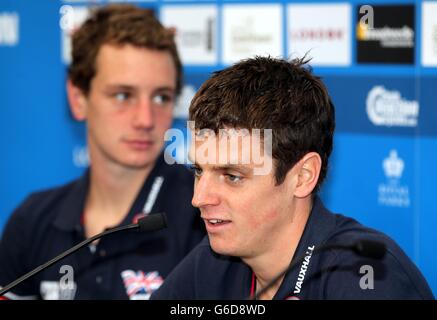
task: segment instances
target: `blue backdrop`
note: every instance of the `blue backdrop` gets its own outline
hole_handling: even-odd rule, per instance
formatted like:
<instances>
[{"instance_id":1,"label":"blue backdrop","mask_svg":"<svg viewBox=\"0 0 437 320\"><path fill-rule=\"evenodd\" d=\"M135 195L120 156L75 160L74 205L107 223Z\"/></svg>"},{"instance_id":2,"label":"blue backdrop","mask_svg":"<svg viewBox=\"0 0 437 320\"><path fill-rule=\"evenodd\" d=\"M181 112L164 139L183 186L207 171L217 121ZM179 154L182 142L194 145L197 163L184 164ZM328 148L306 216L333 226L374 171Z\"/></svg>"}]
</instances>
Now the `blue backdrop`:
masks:
<instances>
[{"instance_id":1,"label":"blue backdrop","mask_svg":"<svg viewBox=\"0 0 437 320\"><path fill-rule=\"evenodd\" d=\"M350 62L340 66L314 66L315 72L325 80L336 106L337 128L329 175L321 193L326 205L334 211L354 217L363 223L381 230L393 237L420 268L437 295L437 258L434 252L434 245L437 241L437 202L433 200L437 193L434 183L437 179L437 108L436 104L437 70L435 66L424 67L422 60L422 1L366 1L372 5L387 4L392 5L413 4L415 39L413 63L358 63L355 27L360 1L343 1L351 6L351 29ZM12 211L30 192L59 185L79 176L87 165L85 127L73 120L67 107L65 92L65 77L66 63L63 58L65 49L62 30L63 5L83 6L86 1L26 0L0 0L0 232ZM135 1L141 5L155 8L161 17L164 8L174 5L190 8L212 4L217 10L213 50L217 58L211 63L185 63L185 78L187 87L195 91L211 72L224 67L222 31L224 27L223 8L228 5L262 3L258 1ZM290 1L266 1L262 4L278 4L282 12L282 53L285 57L290 44L287 34L287 7ZM175 122L175 127L184 127L183 112ZM317 3L336 3L332 1L317 1Z\"/></svg>"}]
</instances>

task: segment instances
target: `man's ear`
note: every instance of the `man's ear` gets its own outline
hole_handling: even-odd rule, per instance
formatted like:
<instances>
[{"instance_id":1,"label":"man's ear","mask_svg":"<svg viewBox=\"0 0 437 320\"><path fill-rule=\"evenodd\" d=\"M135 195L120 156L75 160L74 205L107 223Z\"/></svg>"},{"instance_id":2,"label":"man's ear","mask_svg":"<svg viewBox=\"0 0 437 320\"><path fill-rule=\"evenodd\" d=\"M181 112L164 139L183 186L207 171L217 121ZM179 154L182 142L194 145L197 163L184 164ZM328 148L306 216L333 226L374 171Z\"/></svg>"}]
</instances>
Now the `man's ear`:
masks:
<instances>
[{"instance_id":1,"label":"man's ear","mask_svg":"<svg viewBox=\"0 0 437 320\"><path fill-rule=\"evenodd\" d=\"M72 83L70 79L68 79L67 84L67 93L70 109L73 116L76 120L81 121L85 120L87 117L87 100L84 94L81 89L80 89Z\"/></svg>"},{"instance_id":2,"label":"man's ear","mask_svg":"<svg viewBox=\"0 0 437 320\"><path fill-rule=\"evenodd\" d=\"M317 184L321 169L322 163L321 157L318 153L314 152L309 152L298 162L297 167L298 170L297 175L297 182L294 194L297 198L302 198L306 197L312 193Z\"/></svg>"}]
</instances>

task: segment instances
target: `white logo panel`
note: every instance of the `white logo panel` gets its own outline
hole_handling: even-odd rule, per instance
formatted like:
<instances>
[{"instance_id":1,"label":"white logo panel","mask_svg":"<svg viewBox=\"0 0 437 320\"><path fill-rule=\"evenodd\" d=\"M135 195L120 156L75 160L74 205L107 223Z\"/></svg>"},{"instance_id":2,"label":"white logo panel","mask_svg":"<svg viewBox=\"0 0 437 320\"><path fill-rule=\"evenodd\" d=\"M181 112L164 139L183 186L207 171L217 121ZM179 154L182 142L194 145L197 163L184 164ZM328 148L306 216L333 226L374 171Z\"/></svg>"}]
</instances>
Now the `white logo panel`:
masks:
<instances>
[{"instance_id":1,"label":"white logo panel","mask_svg":"<svg viewBox=\"0 0 437 320\"><path fill-rule=\"evenodd\" d=\"M347 66L351 64L351 4L343 3L345 4L289 4L287 10L287 22L288 56L296 56L301 57L308 53L308 56L313 58L311 62L312 65L329 66Z\"/></svg>"},{"instance_id":2,"label":"white logo panel","mask_svg":"<svg viewBox=\"0 0 437 320\"><path fill-rule=\"evenodd\" d=\"M421 50L422 56L422 66L437 66L437 2L429 2L427 1L422 3L422 46Z\"/></svg>"},{"instance_id":3,"label":"white logo panel","mask_svg":"<svg viewBox=\"0 0 437 320\"><path fill-rule=\"evenodd\" d=\"M183 64L200 65L211 64L217 64L217 40L216 38L217 6L163 6L161 12L161 21L167 27L174 27L176 32L176 41Z\"/></svg>"},{"instance_id":4,"label":"white logo panel","mask_svg":"<svg viewBox=\"0 0 437 320\"><path fill-rule=\"evenodd\" d=\"M0 46L17 46L19 43L19 14L16 12L0 12Z\"/></svg>"},{"instance_id":5,"label":"white logo panel","mask_svg":"<svg viewBox=\"0 0 437 320\"><path fill-rule=\"evenodd\" d=\"M262 56L283 57L282 6L274 4L271 5L227 5L223 7L223 61L227 64L231 64L240 60L258 55Z\"/></svg>"},{"instance_id":6,"label":"white logo panel","mask_svg":"<svg viewBox=\"0 0 437 320\"><path fill-rule=\"evenodd\" d=\"M66 64L70 64L71 62L72 39L71 38L74 31L78 29L84 21L85 21L89 14L89 8L82 6L76 6L64 5L59 9L60 17L59 27L60 26L62 34L61 35L62 57L62 61Z\"/></svg>"}]
</instances>

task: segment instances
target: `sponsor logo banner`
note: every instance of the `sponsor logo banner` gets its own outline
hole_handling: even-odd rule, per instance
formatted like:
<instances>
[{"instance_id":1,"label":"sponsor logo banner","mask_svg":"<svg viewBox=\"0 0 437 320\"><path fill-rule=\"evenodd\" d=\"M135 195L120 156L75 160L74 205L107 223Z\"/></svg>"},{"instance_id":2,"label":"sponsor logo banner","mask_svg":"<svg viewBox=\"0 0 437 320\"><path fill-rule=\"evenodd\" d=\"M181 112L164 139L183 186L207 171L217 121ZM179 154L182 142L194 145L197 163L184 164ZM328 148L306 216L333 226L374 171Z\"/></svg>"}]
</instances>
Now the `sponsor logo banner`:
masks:
<instances>
[{"instance_id":1,"label":"sponsor logo banner","mask_svg":"<svg viewBox=\"0 0 437 320\"><path fill-rule=\"evenodd\" d=\"M390 63L413 64L414 60L415 32L415 9L414 5L372 5L370 13L360 13L361 6L357 6L356 38L357 42L357 61L360 63ZM371 14L372 17L371 22L363 23L364 14Z\"/></svg>"},{"instance_id":2,"label":"sponsor logo banner","mask_svg":"<svg viewBox=\"0 0 437 320\"><path fill-rule=\"evenodd\" d=\"M437 128L434 120L431 116L425 117L422 113L430 115L436 113L432 98L426 99L420 97L417 90L417 80L413 77L397 77L343 76L325 76L324 79L329 91L336 109L336 131L341 132L386 135L416 136L421 135L437 135ZM431 95L432 88L422 84L421 89L424 95Z\"/></svg>"},{"instance_id":3,"label":"sponsor logo banner","mask_svg":"<svg viewBox=\"0 0 437 320\"><path fill-rule=\"evenodd\" d=\"M0 12L0 46L17 46L19 43L19 14L16 12Z\"/></svg>"},{"instance_id":4,"label":"sponsor logo banner","mask_svg":"<svg viewBox=\"0 0 437 320\"><path fill-rule=\"evenodd\" d=\"M296 56L300 57L308 53L308 56L312 57L311 64L323 66L348 66L351 62L351 8L350 4L345 3L341 4L291 4L288 6L287 17L288 56Z\"/></svg>"},{"instance_id":5,"label":"sponsor logo banner","mask_svg":"<svg viewBox=\"0 0 437 320\"><path fill-rule=\"evenodd\" d=\"M423 66L437 66L437 2L429 2L427 1L422 3L422 39L421 58Z\"/></svg>"},{"instance_id":6,"label":"sponsor logo banner","mask_svg":"<svg viewBox=\"0 0 437 320\"><path fill-rule=\"evenodd\" d=\"M394 207L409 208L411 204L409 185L401 183L401 180L405 166L405 161L398 155L398 151L396 149L392 149L387 157L382 162L382 166L386 178L385 182L379 184L378 189L378 204L383 206Z\"/></svg>"},{"instance_id":7,"label":"sponsor logo banner","mask_svg":"<svg viewBox=\"0 0 437 320\"><path fill-rule=\"evenodd\" d=\"M390 91L382 86L374 86L369 92L366 101L366 110L370 121L377 126L385 126L389 127L393 126L408 127L416 127L419 113L419 103L415 100L408 100L401 96L401 92L397 90Z\"/></svg>"},{"instance_id":8,"label":"sponsor logo banner","mask_svg":"<svg viewBox=\"0 0 437 320\"><path fill-rule=\"evenodd\" d=\"M267 5L225 5L223 8L223 61L227 64L231 64L245 58L252 57L256 55L270 55L274 57L278 57L283 56L282 7L276 4Z\"/></svg>"},{"instance_id":9,"label":"sponsor logo banner","mask_svg":"<svg viewBox=\"0 0 437 320\"><path fill-rule=\"evenodd\" d=\"M63 5L59 10L60 15L60 19L59 24L61 31L61 47L62 61L66 64L70 64L71 62L72 39L71 38L74 31L78 29L83 22L85 21L89 14L89 8L84 6L79 6Z\"/></svg>"},{"instance_id":10,"label":"sponsor logo banner","mask_svg":"<svg viewBox=\"0 0 437 320\"><path fill-rule=\"evenodd\" d=\"M175 27L176 37L176 41L183 64L200 65L208 64L213 65L217 64L217 41L216 36L217 6L163 6L161 10L161 20L166 27Z\"/></svg>"}]
</instances>

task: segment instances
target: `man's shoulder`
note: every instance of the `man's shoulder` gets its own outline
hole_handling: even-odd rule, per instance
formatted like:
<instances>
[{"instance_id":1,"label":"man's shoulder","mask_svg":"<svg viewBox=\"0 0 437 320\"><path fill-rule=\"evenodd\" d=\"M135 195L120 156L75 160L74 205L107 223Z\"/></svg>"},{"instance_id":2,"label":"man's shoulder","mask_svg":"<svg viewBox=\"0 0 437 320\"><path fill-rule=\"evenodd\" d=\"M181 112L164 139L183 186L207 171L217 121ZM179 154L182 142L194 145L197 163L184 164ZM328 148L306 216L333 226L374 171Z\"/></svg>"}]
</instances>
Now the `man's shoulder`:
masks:
<instances>
[{"instance_id":1,"label":"man's shoulder","mask_svg":"<svg viewBox=\"0 0 437 320\"><path fill-rule=\"evenodd\" d=\"M340 214L334 214L336 223L333 231L330 235L326 242L334 244L342 244L351 245L356 244L363 240L368 240L380 245L385 248L386 253L395 256L405 256L404 252L395 240L385 233L376 229L367 226L363 224L351 217Z\"/></svg>"},{"instance_id":2,"label":"man's shoulder","mask_svg":"<svg viewBox=\"0 0 437 320\"><path fill-rule=\"evenodd\" d=\"M325 243L349 246L350 248L355 247L355 250L333 250L330 252L340 260L345 257L354 255L358 258L368 258L377 259L378 254L380 251L384 252L384 262L398 265L396 267L407 268L414 264L404 251L395 240L385 233L362 224L353 218L339 214L335 214L336 222L336 227ZM360 247L364 245L365 247L361 252L357 246ZM357 253L358 249L361 253Z\"/></svg>"},{"instance_id":3,"label":"man's shoulder","mask_svg":"<svg viewBox=\"0 0 437 320\"><path fill-rule=\"evenodd\" d=\"M394 240L384 233L373 228L367 226L363 224L351 216L347 216L342 214L338 214L332 213L334 217L335 222L335 226L328 238L329 241L333 241L338 242L345 240L353 241L365 238L370 240L381 241L388 244L397 246Z\"/></svg>"},{"instance_id":4,"label":"man's shoulder","mask_svg":"<svg viewBox=\"0 0 437 320\"><path fill-rule=\"evenodd\" d=\"M29 259L29 266L33 266L36 262L33 254L46 247L42 246L40 241L53 231L52 226L55 220L60 218L59 215L68 204L66 199L69 198L71 204L71 195L74 191L77 181L54 188L46 189L31 193L14 211L9 218L2 233L0 253L16 257L25 252L25 259Z\"/></svg>"},{"instance_id":5,"label":"man's shoulder","mask_svg":"<svg viewBox=\"0 0 437 320\"><path fill-rule=\"evenodd\" d=\"M209 243L209 239L206 235L203 240L193 249L171 273L164 283L162 287L154 294L153 299L213 299L234 298L233 299L249 296L248 290L251 273L249 267L244 264L239 258L220 255L214 252ZM244 283L247 283L247 288L244 287Z\"/></svg>"},{"instance_id":6,"label":"man's shoulder","mask_svg":"<svg viewBox=\"0 0 437 320\"><path fill-rule=\"evenodd\" d=\"M53 211L52 209L57 206L62 204L63 200L72 192L74 192L75 187L80 183L80 178L62 185L50 188L40 190L30 193L17 208L12 215L11 218L24 218L34 220L34 219L38 220L43 215Z\"/></svg>"},{"instance_id":7,"label":"man's shoulder","mask_svg":"<svg viewBox=\"0 0 437 320\"><path fill-rule=\"evenodd\" d=\"M359 293L369 293L369 297L377 299L382 298L394 298L433 299L432 293L425 279L417 267L395 240L385 233L366 226L351 217L335 214L335 228L325 243L331 245L342 245L351 247L365 245L362 241L373 241L368 243L370 248L364 248L361 254L354 250L331 250L325 254L322 264L326 264L326 267L336 270L333 274L337 274L341 277L349 275L361 280L363 276L370 272L375 278L375 283L379 286L378 290L363 290L357 286ZM382 258L378 258L378 253L382 251L384 254ZM340 282L334 276L335 282ZM354 289L349 291L353 293Z\"/></svg>"}]
</instances>

